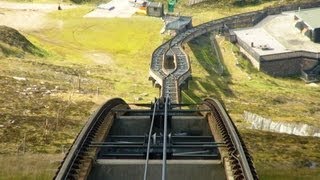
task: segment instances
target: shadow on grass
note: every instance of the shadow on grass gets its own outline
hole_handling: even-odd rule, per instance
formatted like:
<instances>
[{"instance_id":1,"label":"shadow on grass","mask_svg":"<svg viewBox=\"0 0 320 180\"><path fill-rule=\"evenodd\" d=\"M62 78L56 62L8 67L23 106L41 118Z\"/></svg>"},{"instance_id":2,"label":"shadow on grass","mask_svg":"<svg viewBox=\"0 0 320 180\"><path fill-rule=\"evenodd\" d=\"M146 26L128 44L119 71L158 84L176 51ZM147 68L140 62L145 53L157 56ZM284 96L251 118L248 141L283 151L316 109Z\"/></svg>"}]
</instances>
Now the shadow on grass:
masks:
<instances>
[{"instance_id":1,"label":"shadow on grass","mask_svg":"<svg viewBox=\"0 0 320 180\"><path fill-rule=\"evenodd\" d=\"M213 97L221 100L223 96L226 97L234 97L234 94L229 85L231 82L231 77L229 72L224 63L223 59L220 59L220 63L218 57L218 56L215 52L214 48L210 41L210 34L205 34L189 42L188 44L195 57L195 63L198 63L205 72L203 72L209 75L203 77L199 74L193 74L193 78L189 85L189 90L184 91L183 94L184 100L188 102L197 102L201 101L204 97ZM223 69L223 73L219 72L219 69Z\"/></svg>"}]
</instances>

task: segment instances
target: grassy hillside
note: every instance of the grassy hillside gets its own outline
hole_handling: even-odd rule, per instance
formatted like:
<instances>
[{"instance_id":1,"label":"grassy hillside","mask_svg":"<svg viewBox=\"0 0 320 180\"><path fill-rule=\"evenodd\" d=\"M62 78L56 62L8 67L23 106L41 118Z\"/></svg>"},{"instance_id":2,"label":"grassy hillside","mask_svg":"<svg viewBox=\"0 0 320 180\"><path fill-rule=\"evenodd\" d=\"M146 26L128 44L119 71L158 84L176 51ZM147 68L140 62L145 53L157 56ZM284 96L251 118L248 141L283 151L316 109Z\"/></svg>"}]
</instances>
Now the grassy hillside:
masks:
<instances>
[{"instance_id":1,"label":"grassy hillside","mask_svg":"<svg viewBox=\"0 0 320 180\"><path fill-rule=\"evenodd\" d=\"M52 21L62 21L64 27L55 27L49 26L44 30L37 32L29 32L28 36L37 46L42 47L48 51L48 56L41 58L35 58L30 56L23 58L4 58L0 61L1 73L1 84L3 90L0 97L3 107L1 123L10 128L0 129L4 137L1 141L15 144L20 141L24 133L30 134L30 144L42 141L42 132L37 134L37 128L44 127L47 119L49 131L53 131L51 140L45 148L36 146L29 151L40 152L57 152L61 144L70 144L94 105L93 96L99 103L111 97L120 97L129 102L135 102L138 98L145 102L150 102L154 97L158 96L156 88L152 88L151 84L148 80L148 73L151 53L161 42L159 31L161 27L161 21L155 18L137 17L130 19L86 19L81 17L92 8L85 6L77 10L66 10L51 15ZM7 145L0 151L7 152L14 152L15 148ZM13 77L22 77L24 80L17 80ZM69 132L74 130L74 133L66 134L60 132ZM13 124L7 122L17 119ZM151 37L156 41L150 42ZM13 99L8 103L7 98ZM59 128L54 124L60 123ZM62 138L55 133L62 134ZM99 90L99 97L96 96Z\"/></svg>"},{"instance_id":2,"label":"grassy hillside","mask_svg":"<svg viewBox=\"0 0 320 180\"><path fill-rule=\"evenodd\" d=\"M213 97L222 100L231 116L238 128L254 159L258 173L263 179L308 179L312 178L317 179L320 171L319 167L309 168L310 163L320 164L320 154L317 150L320 146L319 138L305 137L256 131L248 129L249 125L243 120L243 111L249 111L270 118L275 121L299 123L305 123L320 128L320 124L318 120L320 117L319 101L320 103L320 87L315 87L305 84L299 77L275 78L258 71L245 59L240 55L238 47L227 41L222 37L217 37L223 57L220 61L223 67L224 71L221 75L217 73L219 64L216 53L212 50L208 35L204 35L190 42L186 48L191 60L192 73L193 79L190 83L189 90L183 92L183 99L187 102L197 102L206 97ZM274 169L281 169L281 171L274 172Z\"/></svg>"},{"instance_id":3,"label":"grassy hillside","mask_svg":"<svg viewBox=\"0 0 320 180\"><path fill-rule=\"evenodd\" d=\"M58 11L50 15L50 23L41 30L23 33L29 40L38 47L45 49L49 53L44 57L39 57L28 54L19 57L11 56L0 56L0 108L0 162L8 162L14 167L16 154L23 155L24 151L29 156L24 160L34 164L33 168L40 169L34 172L27 168L22 168L19 175L14 175L10 169L6 168L0 174L0 178L11 179L22 179L36 177L42 177L46 179L54 174L50 170L58 164L44 163L31 161L38 156L32 154L47 153L51 154L60 153L67 150L93 110L104 101L112 97L120 97L129 102L146 102L152 101L157 95L158 90L152 87L148 77L148 73L151 54L156 47L161 44L162 38L159 33L162 23L160 19L141 17L135 17L131 19L86 19L81 17L94 7L87 5L78 9ZM53 156L54 161L60 161L62 156ZM42 174L46 172L51 174Z\"/></svg>"},{"instance_id":4,"label":"grassy hillside","mask_svg":"<svg viewBox=\"0 0 320 180\"><path fill-rule=\"evenodd\" d=\"M27 53L38 56L44 56L46 55L45 51L39 48L34 45L27 39L15 29L5 26L0 26L0 35L1 33L0 40L0 56L12 56L21 57L25 55Z\"/></svg>"},{"instance_id":5,"label":"grassy hillside","mask_svg":"<svg viewBox=\"0 0 320 180\"><path fill-rule=\"evenodd\" d=\"M44 29L23 33L36 46L45 49L47 53L43 58L27 54L23 57L0 57L0 108L0 138L0 170L0 177L6 179L50 179L53 175L61 156L56 154L67 150L89 115L99 104L111 97L121 97L130 102L149 102L158 96L158 90L152 86L148 79L148 73L151 54L156 47L162 43L163 39L159 32L163 24L161 20L156 18L135 16L129 19L87 19L81 17L95 7L89 4L72 10L57 11L49 15L50 20ZM243 123L242 116L243 111L247 110L273 119L277 121L302 122L320 127L319 120L319 88L306 86L298 77L284 78L274 78L257 71L245 60L239 55L237 47L218 37L224 59L221 61L225 70L222 75L218 75L214 70L220 67L206 37L202 37L189 43L187 49L192 61L193 80L190 84L190 90L183 93L184 101L198 101L206 97L215 97L223 101L240 129L245 141L253 155L258 168L258 172L266 179L281 179L288 176L309 178L318 176L319 169L308 169L306 165L310 161L320 163L319 156L317 151L319 144L316 138L307 138L254 131L246 129L247 124ZM194 15L193 24L198 24L205 21L242 12L259 9L282 1L272 1L264 2L258 6L249 5L244 7L229 5L225 6L223 1L214 2L210 1L190 7L186 6L186 1L182 0L178 5L176 11L186 15ZM14 175L14 169L7 168L29 162L31 169L20 166L19 174ZM42 153L50 155L50 161L43 161ZM281 167L281 171L273 172ZM301 166L303 170L295 170ZM16 159L23 159L23 163Z\"/></svg>"},{"instance_id":6,"label":"grassy hillside","mask_svg":"<svg viewBox=\"0 0 320 180\"><path fill-rule=\"evenodd\" d=\"M184 94L197 101L208 96L213 96L217 98L222 99L227 106L230 113L237 116L236 121L242 119L241 114L245 111L249 111L267 117L271 118L276 121L283 121L300 123L304 123L320 127L320 123L316 120L320 118L320 111L319 107L320 97L320 88L311 86L305 83L299 77L275 78L258 71L252 67L250 63L241 56L238 47L220 37L218 39L223 57L222 62L224 69L222 77L214 71L214 66L211 62L216 57L211 55L212 52L207 52L206 49L211 46L207 36L203 36L189 43L189 55L191 56L193 75L194 79L190 85L190 90Z\"/></svg>"}]
</instances>

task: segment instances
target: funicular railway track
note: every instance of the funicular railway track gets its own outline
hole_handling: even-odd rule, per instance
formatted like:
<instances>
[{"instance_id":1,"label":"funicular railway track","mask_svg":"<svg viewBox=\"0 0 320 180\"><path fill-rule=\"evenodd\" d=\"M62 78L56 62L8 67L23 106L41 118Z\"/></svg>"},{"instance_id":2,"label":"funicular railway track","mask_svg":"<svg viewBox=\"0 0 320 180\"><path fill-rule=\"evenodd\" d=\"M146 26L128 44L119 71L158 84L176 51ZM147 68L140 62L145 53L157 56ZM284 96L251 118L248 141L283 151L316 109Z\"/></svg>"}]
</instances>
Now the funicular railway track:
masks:
<instances>
[{"instance_id":1,"label":"funicular railway track","mask_svg":"<svg viewBox=\"0 0 320 180\"><path fill-rule=\"evenodd\" d=\"M110 100L100 107L84 127L75 141L56 175L55 179L145 179L213 179L258 179L250 157L233 124L222 105L215 99L206 99L202 103L191 105L171 103L169 97L159 99L150 104L138 104L130 105L118 98Z\"/></svg>"},{"instance_id":2,"label":"funicular railway track","mask_svg":"<svg viewBox=\"0 0 320 180\"><path fill-rule=\"evenodd\" d=\"M161 96L164 97L168 96L172 98L173 102L180 103L180 98L181 86L188 81L191 77L191 70L190 61L188 55L184 51L184 45L190 41L204 34L209 33L221 33L229 36L229 29L250 27L255 25L263 19L269 15L273 15L282 13L284 11L291 11L308 8L316 7L320 7L320 1L315 1L313 2L292 4L287 6L283 6L271 8L250 12L235 15L214 20L201 24L178 34L167 42L161 45L153 52L152 57L150 69L150 78L154 84L161 87ZM176 66L174 70L166 73L163 63L167 58L169 52L173 52L175 59L175 64ZM167 91L166 89L167 84L175 84L175 88L171 91ZM314 70L317 71L316 67Z\"/></svg>"},{"instance_id":3,"label":"funicular railway track","mask_svg":"<svg viewBox=\"0 0 320 180\"><path fill-rule=\"evenodd\" d=\"M237 132L235 127L224 109L218 101L209 99L198 105L192 105L194 109L183 109L187 105L180 104L180 86L188 79L191 74L189 60L182 47L182 43L190 40L208 31L217 30L225 26L223 22L218 21L211 24L207 24L196 27L181 34L159 47L153 54L150 73L161 87L160 99L149 105L141 105L137 104L133 107L145 107L141 109L133 109L121 99L113 99L105 103L90 119L78 136L64 160L54 179L165 179L258 179L250 157ZM172 51L176 59L176 68L168 74L163 67L163 58L168 51Z\"/></svg>"},{"instance_id":4,"label":"funicular railway track","mask_svg":"<svg viewBox=\"0 0 320 180\"><path fill-rule=\"evenodd\" d=\"M229 28L248 26L253 25L268 15L279 13L283 10L291 10L300 7L311 6L307 4L275 9L269 9L232 16L204 23L179 34L156 49L152 55L152 60L150 70L150 76L154 83L160 87L160 98L149 104L136 104L132 105L119 98L111 99L104 104L95 112L81 131L73 144L58 170L55 179L115 179L119 180L130 179L150 179L154 180L161 179L189 180L196 179L258 179L250 156L235 126L219 101L212 99L206 99L198 104L180 104L180 97L181 87L191 77L191 69L189 59L183 48L183 44L207 32L228 32ZM175 69L168 71L163 66L169 52L174 56Z\"/></svg>"}]
</instances>

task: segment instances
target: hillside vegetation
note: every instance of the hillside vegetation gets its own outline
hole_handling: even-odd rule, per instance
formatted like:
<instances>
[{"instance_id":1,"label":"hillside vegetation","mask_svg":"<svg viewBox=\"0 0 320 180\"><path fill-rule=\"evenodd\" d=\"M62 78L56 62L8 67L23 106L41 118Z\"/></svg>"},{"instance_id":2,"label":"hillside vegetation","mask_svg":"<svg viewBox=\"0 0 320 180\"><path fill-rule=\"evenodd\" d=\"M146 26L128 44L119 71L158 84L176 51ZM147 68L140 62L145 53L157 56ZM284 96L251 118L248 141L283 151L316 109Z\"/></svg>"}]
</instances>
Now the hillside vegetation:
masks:
<instances>
[{"instance_id":1,"label":"hillside vegetation","mask_svg":"<svg viewBox=\"0 0 320 180\"><path fill-rule=\"evenodd\" d=\"M8 167L16 167L16 154L23 156L25 161L32 163L27 167L21 167L20 173L14 173L14 168L4 168L0 173L0 179L32 179L36 177L40 179L46 179L53 176L62 156L52 156L52 160L43 162L37 154L42 153L48 154L65 153L68 149L91 113L102 103L112 97L122 97L128 102L151 102L153 98L158 96L157 89L152 87L148 79L148 73L151 53L163 41L159 33L162 23L160 19L141 17L134 17L130 19L86 19L81 17L93 8L91 5L85 5L77 9L58 11L50 15L51 23L42 29L23 33L27 40L21 41L21 45L7 46L24 54L18 57L16 52L0 56L0 154L0 162ZM23 49L24 42L33 42L28 47L40 47L47 52L44 56L38 56ZM57 26L55 22L63 22L63 27ZM34 156L40 163L32 160ZM7 41L14 40L14 36ZM40 171L31 171L36 168ZM18 31L13 30L9 33Z\"/></svg>"},{"instance_id":2,"label":"hillside vegetation","mask_svg":"<svg viewBox=\"0 0 320 180\"><path fill-rule=\"evenodd\" d=\"M253 157L259 175L264 179L298 179L304 178L308 179L312 178L317 179L320 171L318 164L320 164L320 154L317 150L320 146L319 138L309 137L304 137L251 130L249 124L243 120L243 111L247 111L258 114L276 121L292 123L305 123L320 128L320 124L318 120L320 117L319 101L320 103L320 87L306 85L299 77L277 78L273 77L258 71L245 59L241 55L237 46L225 40L220 36L216 36L223 58L219 60L213 49L209 39L209 35L203 35L188 43L186 48L191 60L192 72L193 78L189 85L189 90L183 92L183 98L185 102L198 102L207 97L213 97L222 101L225 105L232 119L236 124L241 134ZM313 163L317 163L316 168L308 168ZM224 69L222 75L217 69ZM275 169L281 169L281 171L273 172Z\"/></svg>"},{"instance_id":3,"label":"hillside vegetation","mask_svg":"<svg viewBox=\"0 0 320 180\"><path fill-rule=\"evenodd\" d=\"M148 78L150 58L154 49L162 43L164 39L159 32L163 24L159 18L135 16L129 19L87 19L81 17L95 7L90 4L85 4L76 9L57 11L49 14L50 23L41 29L22 33L27 38L19 45L10 45L9 41L0 44L2 54L0 58L0 164L0 177L4 179L51 179L62 157L61 153L66 152L88 117L99 104L112 97L122 97L128 102L143 102L148 103L158 96L158 90L152 86ZM262 179L305 178L318 178L319 168L310 169L309 164L313 162L320 164L319 143L317 138L301 137L256 131L247 129L248 125L243 122L242 114L245 110L269 117L276 121L301 122L319 127L319 87L309 87L297 77L283 78L274 78L255 70L239 53L238 48L220 37L218 39L224 59L221 61L224 68L222 76L213 71L219 66L207 36L203 36L187 44L186 48L191 58L193 78L188 91L183 92L184 102L196 102L206 97L214 97L222 100L239 128L242 135L253 156ZM195 25L206 21L238 13L260 9L272 5L294 1L261 1L260 5L248 5L242 6L234 5L232 1L209 1L189 7L186 0L178 1L176 12L192 16ZM34 46L37 50L30 50L23 49L25 42L29 48ZM15 173L16 169L7 167L19 167L19 173ZM43 154L50 159L45 162ZM282 169L275 173L274 169ZM29 162L27 167L22 165Z\"/></svg>"},{"instance_id":4,"label":"hillside vegetation","mask_svg":"<svg viewBox=\"0 0 320 180\"><path fill-rule=\"evenodd\" d=\"M45 52L39 48L34 45L27 39L15 29L5 26L0 26L0 35L1 33L0 40L0 56L13 56L20 57L27 53L38 56L44 56Z\"/></svg>"}]
</instances>

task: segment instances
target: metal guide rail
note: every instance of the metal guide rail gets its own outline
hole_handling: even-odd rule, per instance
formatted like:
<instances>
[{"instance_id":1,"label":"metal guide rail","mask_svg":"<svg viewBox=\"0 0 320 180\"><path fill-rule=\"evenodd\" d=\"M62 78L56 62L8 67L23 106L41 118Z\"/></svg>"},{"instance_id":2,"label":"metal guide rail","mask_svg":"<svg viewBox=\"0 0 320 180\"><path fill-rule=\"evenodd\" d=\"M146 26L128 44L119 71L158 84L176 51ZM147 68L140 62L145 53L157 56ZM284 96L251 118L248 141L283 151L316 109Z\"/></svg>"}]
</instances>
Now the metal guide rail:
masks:
<instances>
[{"instance_id":1,"label":"metal guide rail","mask_svg":"<svg viewBox=\"0 0 320 180\"><path fill-rule=\"evenodd\" d=\"M207 109L208 106L211 110L210 115L211 113L212 119L208 119L209 124L212 128L213 124L217 127L213 131L219 131L219 136L226 144L228 152L228 159L231 163L230 165L232 169L232 174L235 179L259 179L257 174L251 157L234 124L224 108L218 100L208 98L204 100L204 105Z\"/></svg>"},{"instance_id":2,"label":"metal guide rail","mask_svg":"<svg viewBox=\"0 0 320 180\"><path fill-rule=\"evenodd\" d=\"M142 107L137 109L133 109L121 99L114 99L104 104L92 117L80 133L77 138L59 169L56 175L55 179L115 179L119 180L126 179L159 179L163 180L170 179L224 179L234 177L230 179L257 179L257 176L253 176L248 171L252 171L250 164L247 170L244 162L251 158L245 152L243 157L233 152L241 152L238 146L242 147L242 143L234 145L234 142L219 138L215 133L226 134L234 139L232 136L238 136L222 132L229 130L209 128L212 119L208 119L208 114L213 115L218 107L207 100L201 104L171 104L169 97L163 99L158 99L147 107L147 104L134 104L135 107ZM240 160L232 162L232 173L226 171L223 165L225 157L231 161L234 155ZM223 152L227 148L227 153ZM182 170L185 174L180 174ZM235 148L230 149L231 145ZM220 119L215 121L224 121Z\"/></svg>"}]
</instances>

